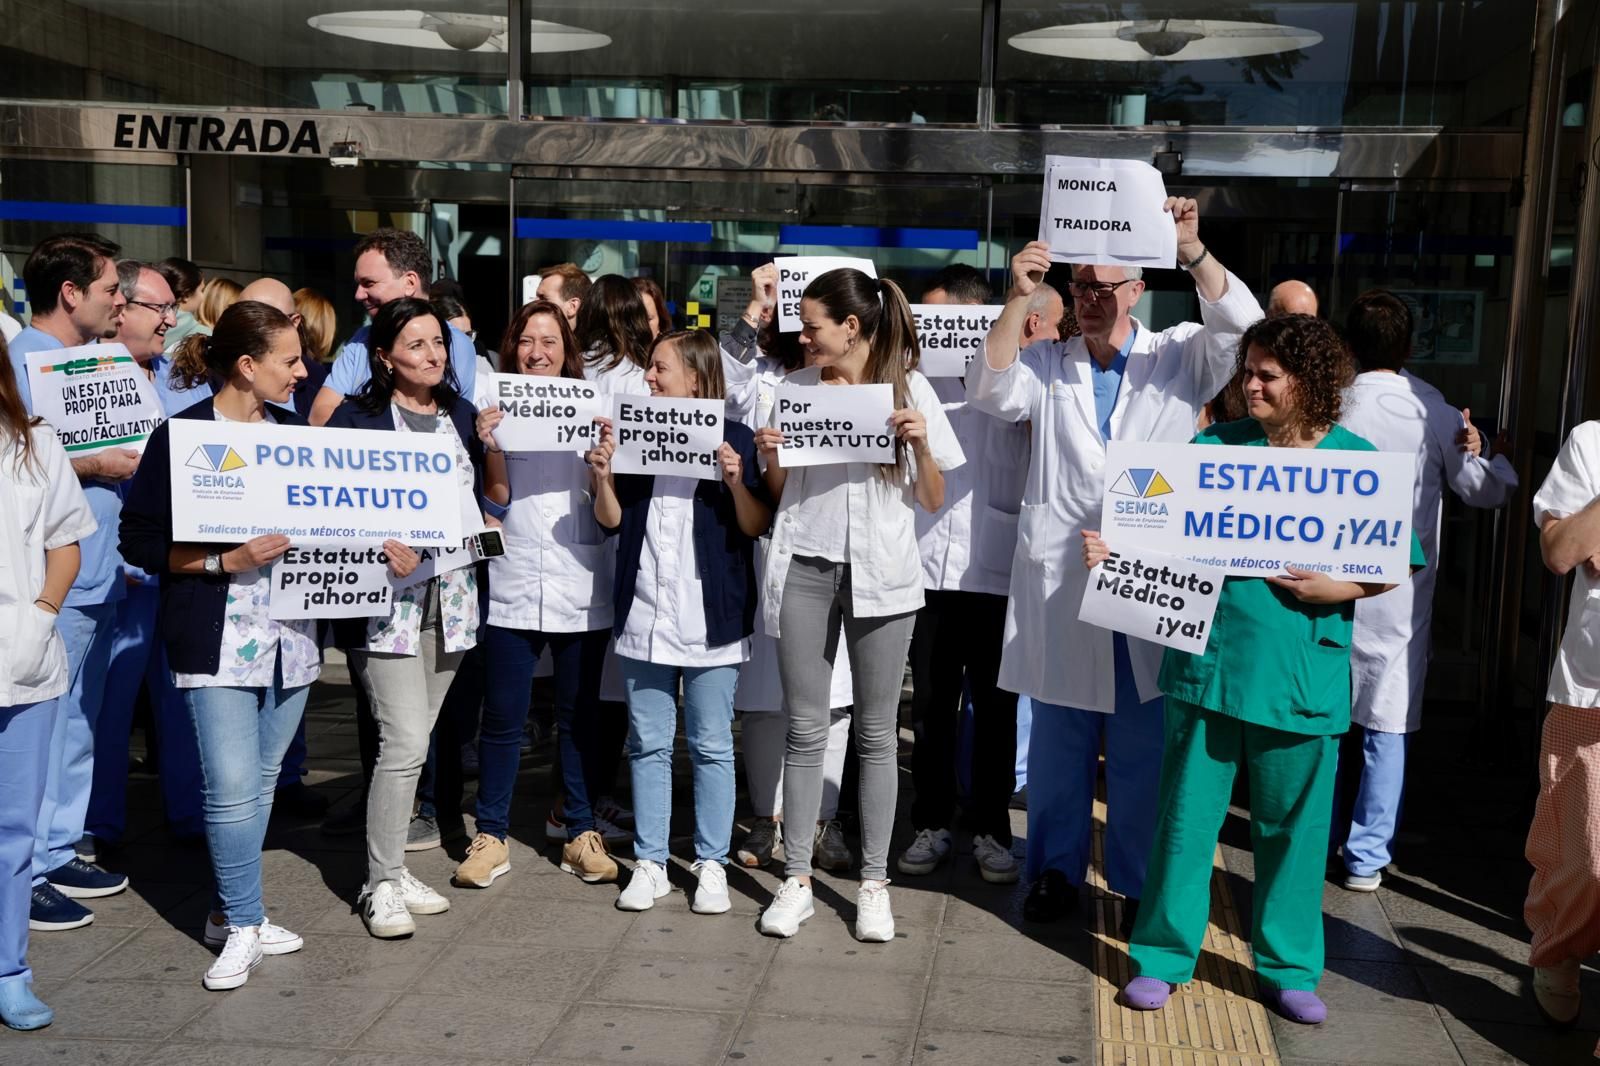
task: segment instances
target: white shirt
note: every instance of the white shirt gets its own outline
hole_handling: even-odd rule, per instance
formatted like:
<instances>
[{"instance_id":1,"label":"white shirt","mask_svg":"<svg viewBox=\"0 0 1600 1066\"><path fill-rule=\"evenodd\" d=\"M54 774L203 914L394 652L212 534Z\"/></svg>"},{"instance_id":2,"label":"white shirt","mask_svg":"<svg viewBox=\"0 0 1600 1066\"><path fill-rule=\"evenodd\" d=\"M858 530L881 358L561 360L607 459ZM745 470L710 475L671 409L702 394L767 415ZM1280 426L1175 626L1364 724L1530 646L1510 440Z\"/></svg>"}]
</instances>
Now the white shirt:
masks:
<instances>
[{"instance_id":1,"label":"white shirt","mask_svg":"<svg viewBox=\"0 0 1600 1066\"><path fill-rule=\"evenodd\" d=\"M913 515L916 460L908 453L902 458L902 468L885 478L876 464L856 463L789 469L774 523L766 571L762 577L762 610L767 632L781 637L779 620L787 571L802 538L801 513L813 524L839 523L847 527L846 557L851 569L852 608L857 617L880 617L916 611L924 602ZM959 466L966 459L936 394L923 375L913 370L907 374L908 403L925 416L929 450L936 466L943 471ZM821 474L827 470L844 471L846 490L837 509L825 514L805 506L820 485L825 488L832 479ZM787 382L810 387L821 383L819 368L794 370ZM816 544L818 533L814 528L808 536Z\"/></svg>"},{"instance_id":2,"label":"white shirt","mask_svg":"<svg viewBox=\"0 0 1600 1066\"><path fill-rule=\"evenodd\" d=\"M0 337L8 344L22 331L23 327L17 320L4 313L0 313Z\"/></svg>"},{"instance_id":3,"label":"white shirt","mask_svg":"<svg viewBox=\"0 0 1600 1066\"><path fill-rule=\"evenodd\" d=\"M97 522L53 428L41 423L30 428L31 462L18 466L19 452L15 440L0 442L0 708L51 700L66 691L68 679L64 645L55 628L56 616L31 602L44 588L46 551L76 543L96 530Z\"/></svg>"},{"instance_id":4,"label":"white shirt","mask_svg":"<svg viewBox=\"0 0 1600 1066\"><path fill-rule=\"evenodd\" d=\"M969 365L967 396L973 407L1008 422L1032 421L1030 459L1019 517L999 686L1048 703L1112 713L1116 707L1112 632L1077 620L1088 572L1081 563L1080 531L1099 527L1104 490L1105 443L1096 414L1088 348L1082 336L1062 341L1042 341L1027 347L1005 371L992 369L987 351ZM1263 312L1248 287L1230 272L1225 293L1215 302L1200 301L1204 324L1182 323L1158 333L1138 324L1110 421L1112 439L1181 442L1193 439L1196 414L1232 376L1240 336ZM1155 698L1162 647L1130 637L1129 654L1141 702Z\"/></svg>"},{"instance_id":5,"label":"white shirt","mask_svg":"<svg viewBox=\"0 0 1600 1066\"><path fill-rule=\"evenodd\" d=\"M501 522L506 555L490 559L489 623L500 627L550 633L570 633L609 629L614 616L612 594L614 549L607 543L594 517L588 467L579 455L562 452L511 452L504 455L510 490L509 510Z\"/></svg>"},{"instance_id":6,"label":"white shirt","mask_svg":"<svg viewBox=\"0 0 1600 1066\"><path fill-rule=\"evenodd\" d=\"M1503 456L1488 461L1465 453L1455 439L1463 427L1461 415L1434 387L1403 371L1399 373L1369 372L1360 374L1346 394L1340 424L1371 442L1380 451L1413 454L1416 458L1412 522L1428 564L1385 594L1356 601L1352 650L1352 722L1380 732L1412 732L1420 727L1422 698L1431 644L1431 605L1436 582L1444 487L1448 485L1465 503L1477 507L1503 507L1519 484L1514 470Z\"/></svg>"},{"instance_id":7,"label":"white shirt","mask_svg":"<svg viewBox=\"0 0 1600 1066\"><path fill-rule=\"evenodd\" d=\"M933 514L919 509L914 513L924 584L927 589L967 591L1007 596L1017 536L1018 515L1028 466L1028 430L1025 424L1005 422L978 411L966 402L964 384L957 378L931 379L967 461L946 475L944 502Z\"/></svg>"},{"instance_id":8,"label":"white shirt","mask_svg":"<svg viewBox=\"0 0 1600 1066\"><path fill-rule=\"evenodd\" d=\"M606 368L603 361L590 362L586 355L583 364L585 378L599 386L602 397L607 399L617 395L645 396L651 393L645 381L645 369L624 357L614 366Z\"/></svg>"},{"instance_id":9,"label":"white shirt","mask_svg":"<svg viewBox=\"0 0 1600 1066\"><path fill-rule=\"evenodd\" d=\"M1573 569L1574 581L1565 629L1548 685L1547 698L1550 702L1588 708L1600 706L1600 587L1590 576L1585 564ZM1541 529L1548 518L1566 518L1582 510L1600 494L1600 421L1587 421L1574 428L1533 500L1533 516L1536 527Z\"/></svg>"},{"instance_id":10,"label":"white shirt","mask_svg":"<svg viewBox=\"0 0 1600 1066\"><path fill-rule=\"evenodd\" d=\"M695 667L735 665L748 659L749 641L743 639L717 646L708 645L703 586L697 566L694 538L694 495L699 479L673 476L656 476L648 510L633 598L623 631L614 644L617 655L660 665Z\"/></svg>"}]
</instances>

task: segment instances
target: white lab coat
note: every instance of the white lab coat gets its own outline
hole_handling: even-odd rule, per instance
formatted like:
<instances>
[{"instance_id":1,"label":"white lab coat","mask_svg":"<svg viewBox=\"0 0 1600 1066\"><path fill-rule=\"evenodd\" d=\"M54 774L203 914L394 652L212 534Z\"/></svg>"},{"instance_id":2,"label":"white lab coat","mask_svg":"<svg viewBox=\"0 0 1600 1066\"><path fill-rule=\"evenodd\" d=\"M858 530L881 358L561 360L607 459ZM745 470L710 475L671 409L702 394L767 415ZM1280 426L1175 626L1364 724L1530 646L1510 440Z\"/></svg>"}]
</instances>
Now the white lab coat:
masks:
<instances>
[{"instance_id":1,"label":"white lab coat","mask_svg":"<svg viewBox=\"0 0 1600 1066\"><path fill-rule=\"evenodd\" d=\"M1096 416L1088 348L1082 337L1032 344L1003 372L990 367L987 355L974 361L967 377L968 400L978 409L1010 422L1032 420L1031 455L1019 520L999 681L1000 687L1049 703L1111 713L1116 709L1112 632L1077 620L1088 576L1081 559L1081 530L1100 528L1106 449ZM1247 286L1230 272L1225 293L1214 303L1201 299L1203 324L1182 323L1156 334L1139 324L1110 421L1112 439L1181 442L1193 439L1198 410L1218 393L1233 373L1240 336L1263 312ZM1141 702L1155 698L1162 647L1129 637L1129 654Z\"/></svg>"},{"instance_id":2,"label":"white lab coat","mask_svg":"<svg viewBox=\"0 0 1600 1066\"><path fill-rule=\"evenodd\" d=\"M1431 646L1431 607L1436 580L1443 491L1446 484L1468 505L1485 508L1504 506L1517 486L1516 472L1503 456L1488 460L1465 454L1455 440L1463 425L1461 415L1434 387L1403 371L1399 373L1369 372L1360 374L1347 392L1340 423L1384 451L1416 455L1413 525L1428 564L1384 595L1356 601L1352 650L1352 722L1378 732L1409 733L1420 728L1422 696Z\"/></svg>"},{"instance_id":3,"label":"white lab coat","mask_svg":"<svg viewBox=\"0 0 1600 1066\"><path fill-rule=\"evenodd\" d=\"M1581 564L1572 571L1574 577L1567 618L1558 653L1549 679L1546 697L1550 702L1585 708L1600 706L1600 584L1591 578L1587 565ZM1565 519L1587 507L1600 493L1600 421L1589 421L1574 427L1533 500L1533 524L1541 531L1548 518Z\"/></svg>"},{"instance_id":4,"label":"white lab coat","mask_svg":"<svg viewBox=\"0 0 1600 1066\"><path fill-rule=\"evenodd\" d=\"M946 473L944 501L938 512L915 511L916 529L925 589L1007 595L1017 539L1018 514L1028 467L1029 434L1026 425L999 420L979 411L966 402L965 388L959 378L930 378L967 461Z\"/></svg>"},{"instance_id":5,"label":"white lab coat","mask_svg":"<svg viewBox=\"0 0 1600 1066\"><path fill-rule=\"evenodd\" d=\"M610 628L613 621L613 587L614 547L606 541L594 517L589 470L581 455L562 452L505 453L510 493L509 509L501 523L506 553L490 560L488 623L504 628L551 633L578 633Z\"/></svg>"}]
</instances>

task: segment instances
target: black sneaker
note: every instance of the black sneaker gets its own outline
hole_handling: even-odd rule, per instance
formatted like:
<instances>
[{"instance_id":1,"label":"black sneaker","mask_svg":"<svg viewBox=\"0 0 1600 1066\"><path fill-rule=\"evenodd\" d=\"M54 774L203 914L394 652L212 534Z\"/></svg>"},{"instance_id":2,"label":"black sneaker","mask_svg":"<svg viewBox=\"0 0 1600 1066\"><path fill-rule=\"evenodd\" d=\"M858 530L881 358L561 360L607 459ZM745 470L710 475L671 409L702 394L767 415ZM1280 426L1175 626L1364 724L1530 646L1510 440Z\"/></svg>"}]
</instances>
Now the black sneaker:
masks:
<instances>
[{"instance_id":1,"label":"black sneaker","mask_svg":"<svg viewBox=\"0 0 1600 1066\"><path fill-rule=\"evenodd\" d=\"M1029 922L1046 923L1057 921L1076 910L1079 904L1079 892L1059 870L1047 869L1039 880L1033 883L1023 905L1023 918Z\"/></svg>"},{"instance_id":2,"label":"black sneaker","mask_svg":"<svg viewBox=\"0 0 1600 1066\"><path fill-rule=\"evenodd\" d=\"M110 873L75 856L70 861L45 874L46 881L64 896L77 899L106 897L120 893L128 887L128 879L126 875Z\"/></svg>"},{"instance_id":3,"label":"black sneaker","mask_svg":"<svg viewBox=\"0 0 1600 1066\"><path fill-rule=\"evenodd\" d=\"M333 811L322 820L321 833L328 836L346 836L364 834L366 830L367 804L367 796L364 791L356 795L355 800L341 809Z\"/></svg>"},{"instance_id":4,"label":"black sneaker","mask_svg":"<svg viewBox=\"0 0 1600 1066\"><path fill-rule=\"evenodd\" d=\"M35 931L59 931L73 929L88 925L95 919L93 913L85 907L62 894L47 882L33 886L30 903L29 929Z\"/></svg>"},{"instance_id":5,"label":"black sneaker","mask_svg":"<svg viewBox=\"0 0 1600 1066\"><path fill-rule=\"evenodd\" d=\"M273 813L281 812L295 818L308 820L321 818L327 813L329 802L326 796L301 781L296 781L277 789L274 796Z\"/></svg>"}]
</instances>

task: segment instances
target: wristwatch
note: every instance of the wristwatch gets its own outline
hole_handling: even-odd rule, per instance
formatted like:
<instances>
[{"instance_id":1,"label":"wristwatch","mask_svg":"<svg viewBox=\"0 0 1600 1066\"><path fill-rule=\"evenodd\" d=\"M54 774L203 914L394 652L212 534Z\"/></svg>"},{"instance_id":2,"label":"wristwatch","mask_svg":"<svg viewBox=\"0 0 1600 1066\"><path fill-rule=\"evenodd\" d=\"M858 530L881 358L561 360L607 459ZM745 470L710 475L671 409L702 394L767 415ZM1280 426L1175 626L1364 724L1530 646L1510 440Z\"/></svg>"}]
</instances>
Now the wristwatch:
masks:
<instances>
[{"instance_id":1,"label":"wristwatch","mask_svg":"<svg viewBox=\"0 0 1600 1066\"><path fill-rule=\"evenodd\" d=\"M1177 265L1181 269L1185 271L1191 271L1205 260L1209 255L1209 250L1203 246L1200 254L1187 262L1179 261Z\"/></svg>"},{"instance_id":2,"label":"wristwatch","mask_svg":"<svg viewBox=\"0 0 1600 1066\"><path fill-rule=\"evenodd\" d=\"M204 560L204 570L207 575L216 577L223 576L225 572L221 552L208 552Z\"/></svg>"}]
</instances>

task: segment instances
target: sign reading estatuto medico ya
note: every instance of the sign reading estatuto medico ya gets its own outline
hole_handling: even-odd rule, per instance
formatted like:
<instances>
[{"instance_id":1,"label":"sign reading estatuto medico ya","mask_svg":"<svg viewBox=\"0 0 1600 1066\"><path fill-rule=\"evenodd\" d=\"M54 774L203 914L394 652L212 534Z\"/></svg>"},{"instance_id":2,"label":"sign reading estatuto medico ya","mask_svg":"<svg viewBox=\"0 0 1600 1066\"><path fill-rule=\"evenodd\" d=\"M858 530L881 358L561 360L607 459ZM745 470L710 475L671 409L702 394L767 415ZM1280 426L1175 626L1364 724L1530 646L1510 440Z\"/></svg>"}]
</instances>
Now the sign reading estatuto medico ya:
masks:
<instances>
[{"instance_id":1,"label":"sign reading estatuto medico ya","mask_svg":"<svg viewBox=\"0 0 1600 1066\"><path fill-rule=\"evenodd\" d=\"M503 450L514 452L583 451L593 446L594 419L605 415L607 405L596 383L571 378L499 373L490 376L488 398L503 414L503 418L492 435Z\"/></svg>"},{"instance_id":2,"label":"sign reading estatuto medico ya","mask_svg":"<svg viewBox=\"0 0 1600 1066\"><path fill-rule=\"evenodd\" d=\"M778 450L779 464L786 468L856 462L891 464L895 462L895 433L889 422L894 410L893 387L887 384L857 385L782 385L776 389L774 425L785 437Z\"/></svg>"},{"instance_id":3,"label":"sign reading estatuto medico ya","mask_svg":"<svg viewBox=\"0 0 1600 1066\"><path fill-rule=\"evenodd\" d=\"M716 454L723 440L724 401L652 396L616 396L611 426L616 446L611 462L612 470L619 474L638 474L680 476L702 479L716 479L720 477Z\"/></svg>"},{"instance_id":4,"label":"sign reading estatuto medico ya","mask_svg":"<svg viewBox=\"0 0 1600 1066\"><path fill-rule=\"evenodd\" d=\"M1108 443L1101 534L1112 551L1155 550L1219 568L1229 575L1265 576L1284 573L1286 566L1325 572L1340 580L1379 583L1410 579L1414 457L1406 454L1347 450L1221 446L1114 441Z\"/></svg>"},{"instance_id":5,"label":"sign reading estatuto medico ya","mask_svg":"<svg viewBox=\"0 0 1600 1066\"><path fill-rule=\"evenodd\" d=\"M999 305L912 304L911 309L915 321L920 351L920 361L917 368L927 377L960 377L966 374L969 363L982 352L986 335L1005 308Z\"/></svg>"},{"instance_id":6,"label":"sign reading estatuto medico ya","mask_svg":"<svg viewBox=\"0 0 1600 1066\"><path fill-rule=\"evenodd\" d=\"M411 546L458 545L463 537L463 504L453 436L402 434L378 431L173 419L169 423L174 542L239 543L269 533L304 541L372 543L392 539Z\"/></svg>"},{"instance_id":7,"label":"sign reading estatuto medico ya","mask_svg":"<svg viewBox=\"0 0 1600 1066\"><path fill-rule=\"evenodd\" d=\"M779 274L777 301L778 327L780 332L789 333L799 332L802 328L800 305L806 288L815 278L834 269L851 268L859 270L876 279L875 266L871 260L847 257L804 256L800 257L778 257L773 262Z\"/></svg>"},{"instance_id":8,"label":"sign reading estatuto medico ya","mask_svg":"<svg viewBox=\"0 0 1600 1066\"><path fill-rule=\"evenodd\" d=\"M150 378L122 344L96 344L28 353L24 359L35 413L53 427L68 456L89 456L113 447L143 451L148 436L160 422L164 413Z\"/></svg>"},{"instance_id":9,"label":"sign reading estatuto medico ya","mask_svg":"<svg viewBox=\"0 0 1600 1066\"><path fill-rule=\"evenodd\" d=\"M1190 562L1159 552L1143 550L1135 553L1112 551L1109 557L1090 571L1079 613L1079 620L1179 650L1199 654L1207 647L1224 576L1219 568Z\"/></svg>"}]
</instances>

